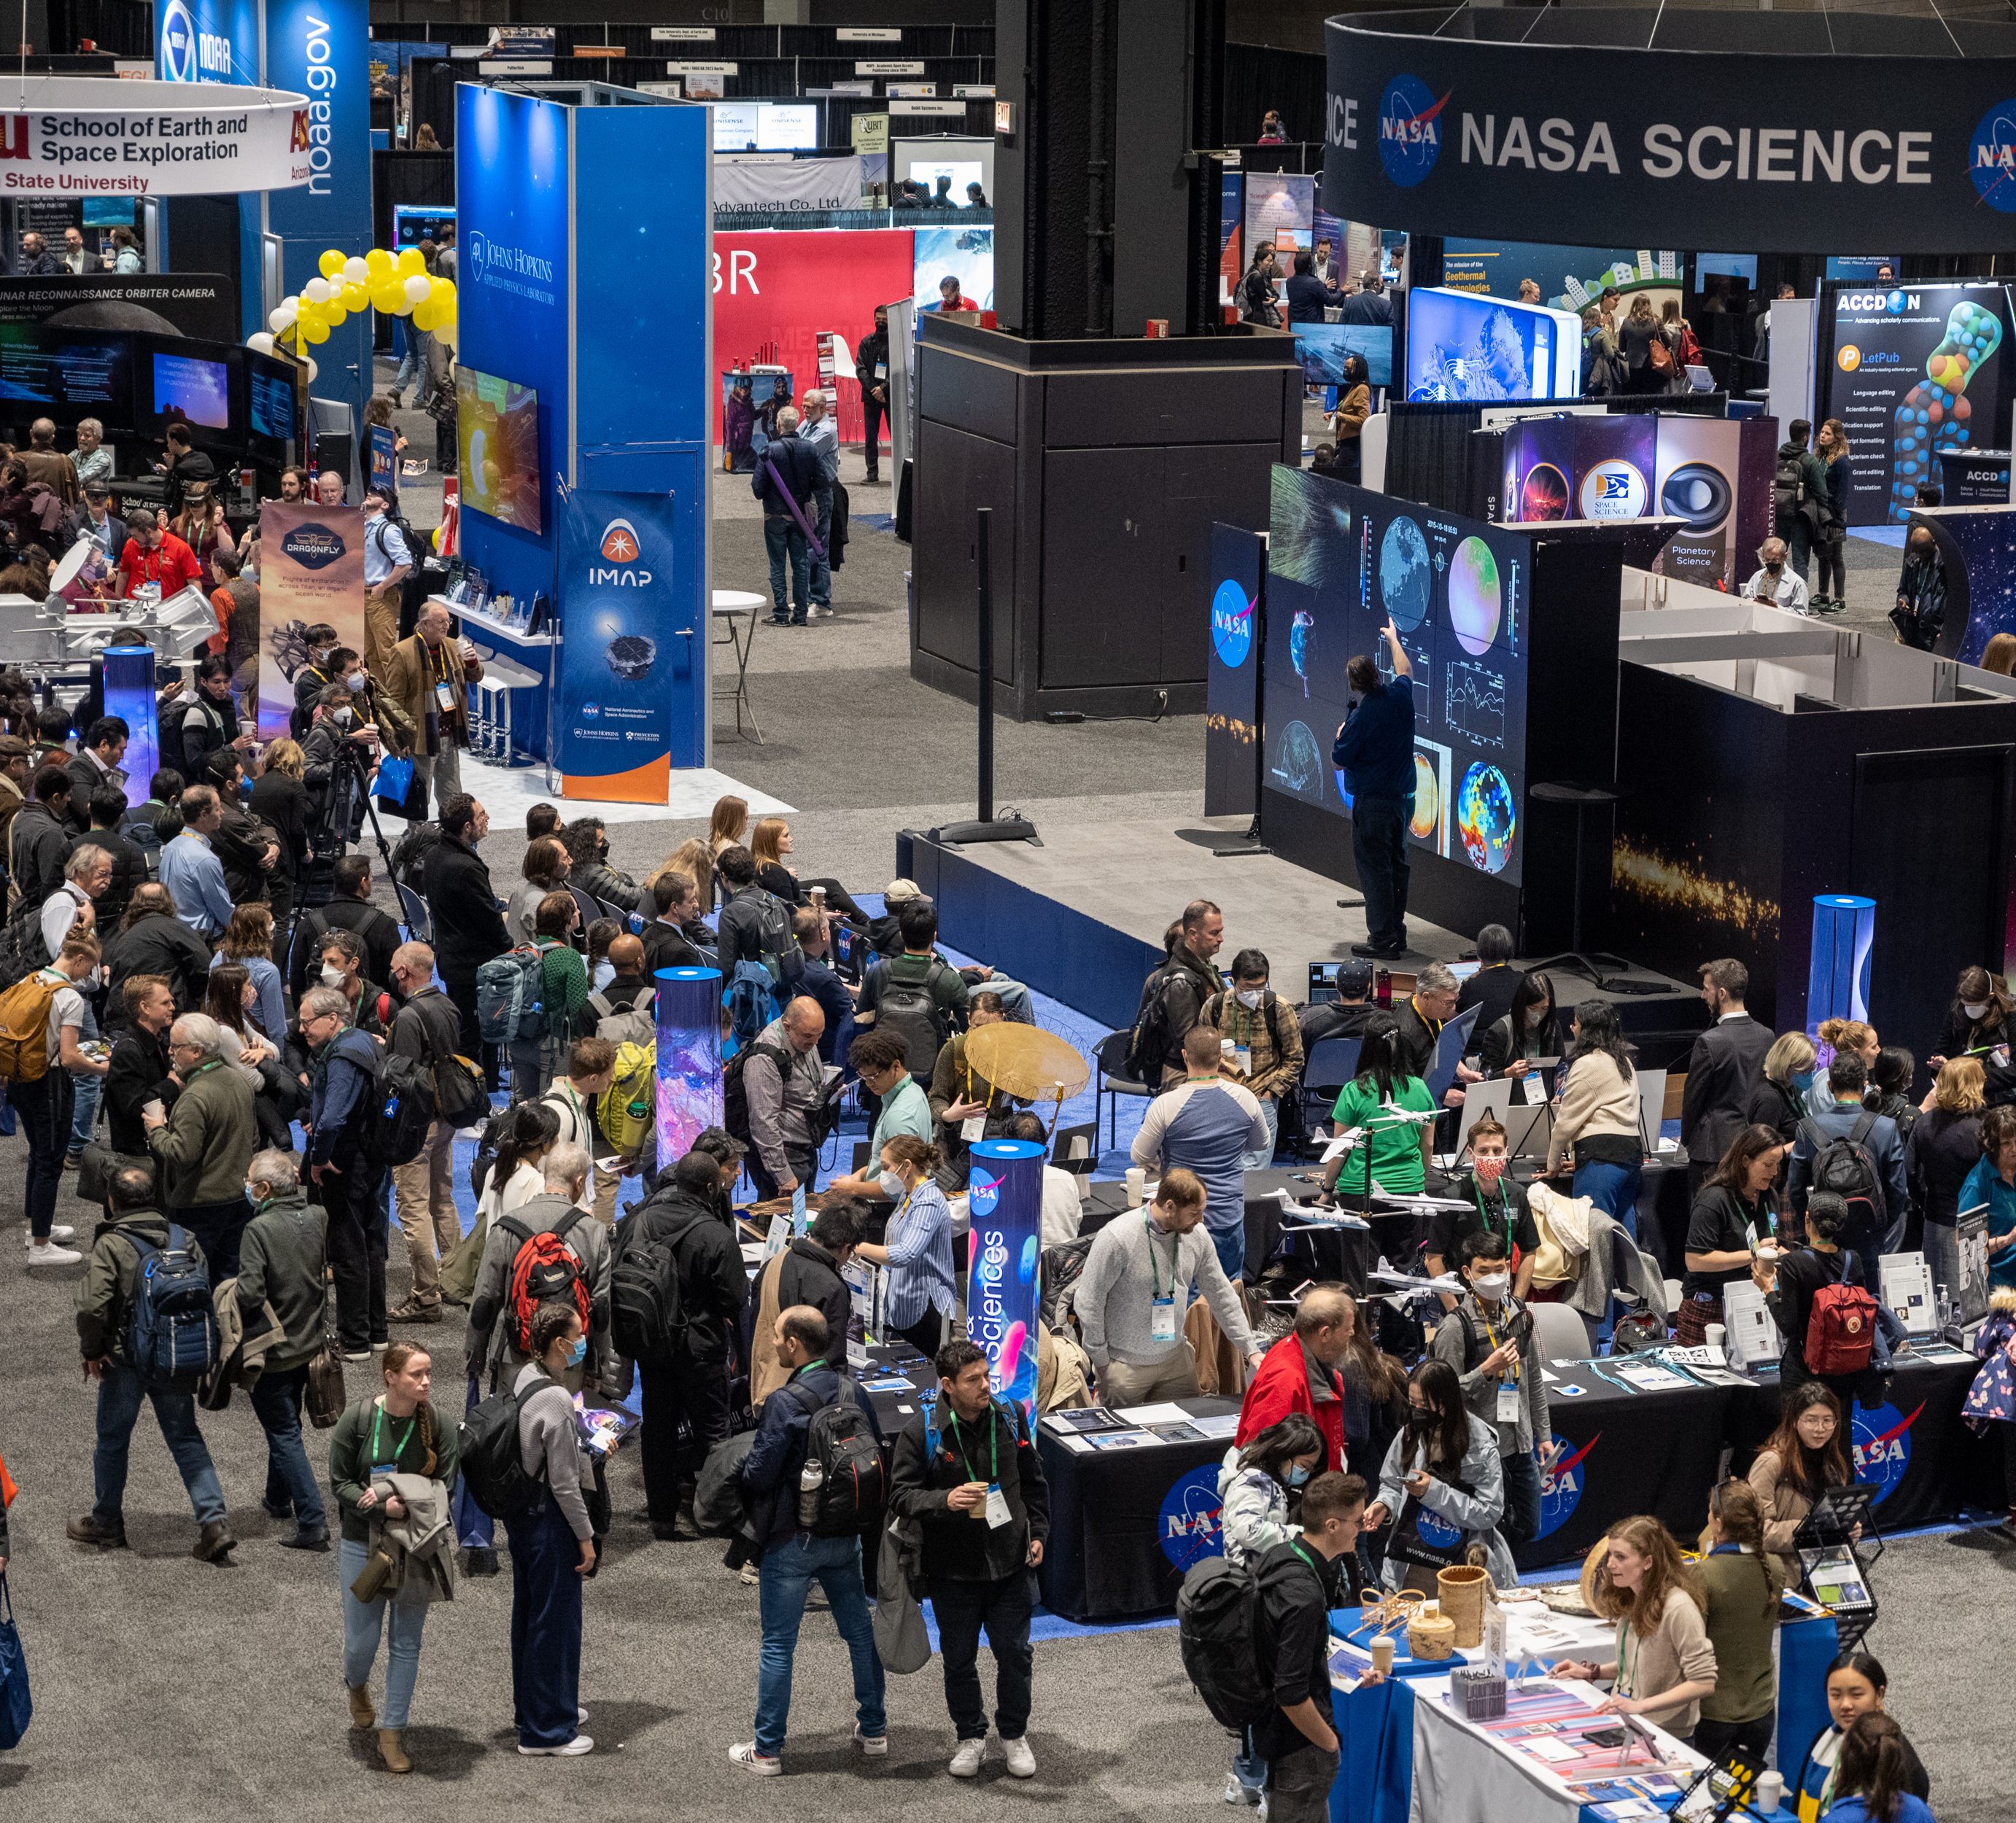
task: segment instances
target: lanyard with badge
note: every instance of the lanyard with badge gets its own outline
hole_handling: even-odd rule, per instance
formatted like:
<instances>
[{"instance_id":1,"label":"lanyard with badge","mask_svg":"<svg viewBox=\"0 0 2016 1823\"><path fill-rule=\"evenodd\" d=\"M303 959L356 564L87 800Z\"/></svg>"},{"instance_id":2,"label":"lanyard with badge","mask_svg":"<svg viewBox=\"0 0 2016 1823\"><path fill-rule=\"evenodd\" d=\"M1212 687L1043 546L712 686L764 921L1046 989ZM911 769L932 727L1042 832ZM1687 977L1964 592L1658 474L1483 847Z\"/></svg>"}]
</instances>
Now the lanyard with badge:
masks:
<instances>
[{"instance_id":1,"label":"lanyard with badge","mask_svg":"<svg viewBox=\"0 0 2016 1823\"><path fill-rule=\"evenodd\" d=\"M1176 1339L1175 1302L1175 1293L1179 1269L1180 1240L1172 1236L1171 1277L1168 1294L1162 1293L1155 1244L1157 1231L1145 1210L1143 1221L1147 1236L1151 1271L1151 1341L1173 1344Z\"/></svg>"},{"instance_id":2,"label":"lanyard with badge","mask_svg":"<svg viewBox=\"0 0 2016 1823\"><path fill-rule=\"evenodd\" d=\"M392 1456L389 1460L383 1458L381 1450L383 1408L381 1404L374 1408L371 1455L373 1465L369 1473L372 1482L388 1478L398 1472L398 1465L416 1421L415 1417L408 1418L405 1431L396 1437Z\"/></svg>"},{"instance_id":3,"label":"lanyard with badge","mask_svg":"<svg viewBox=\"0 0 2016 1823\"><path fill-rule=\"evenodd\" d=\"M984 1517L990 1528L997 1529L1010 1523L1012 1517L998 1479L998 1424L989 1410L990 1471ZM968 1457L956 1411L947 1408L952 1432L970 1483L978 1480Z\"/></svg>"},{"instance_id":4,"label":"lanyard with badge","mask_svg":"<svg viewBox=\"0 0 2016 1823\"><path fill-rule=\"evenodd\" d=\"M1515 1356L1510 1371L1510 1379L1499 1381L1496 1397L1496 1422L1500 1424L1517 1424L1521 1410L1520 1365ZM1477 1306L1493 1353L1500 1346L1489 1316L1485 1312L1482 1300L1478 1299ZM1508 1340L1514 1334L1514 1321L1508 1321Z\"/></svg>"},{"instance_id":5,"label":"lanyard with badge","mask_svg":"<svg viewBox=\"0 0 2016 1823\"><path fill-rule=\"evenodd\" d=\"M985 1138L986 1113L978 1115L969 1116L961 1123L960 1137L963 1142L969 1143ZM966 1098L970 1103L974 1098L974 1077L970 1059L964 1059L967 1089ZM989 1082L985 1106L991 1111L995 1087Z\"/></svg>"}]
</instances>

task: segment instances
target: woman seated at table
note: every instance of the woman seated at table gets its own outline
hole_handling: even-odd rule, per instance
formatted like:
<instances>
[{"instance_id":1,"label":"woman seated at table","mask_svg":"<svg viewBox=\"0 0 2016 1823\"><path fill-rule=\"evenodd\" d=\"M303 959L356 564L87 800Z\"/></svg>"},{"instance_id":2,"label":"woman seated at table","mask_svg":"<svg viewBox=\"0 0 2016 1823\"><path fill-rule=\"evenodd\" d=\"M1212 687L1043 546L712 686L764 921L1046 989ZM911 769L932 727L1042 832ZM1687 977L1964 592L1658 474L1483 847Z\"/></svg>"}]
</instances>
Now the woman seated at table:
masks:
<instances>
[{"instance_id":1,"label":"woman seated at table","mask_svg":"<svg viewBox=\"0 0 2016 1823\"><path fill-rule=\"evenodd\" d=\"M1560 1058L1568 1051L1559 1021L1550 979L1546 973L1534 972L1524 975L1514 992L1509 1013L1484 1030L1479 1045L1481 1066L1486 1077L1523 1077L1535 1060L1543 1057Z\"/></svg>"},{"instance_id":2,"label":"woman seated at table","mask_svg":"<svg viewBox=\"0 0 2016 1823\"><path fill-rule=\"evenodd\" d=\"M1837 1656L1827 1670L1825 1689L1831 1722L1819 1731L1805 1751L1796 1778L1787 1778L1787 1807L1795 1809L1802 1823L1816 1823L1819 1818L1843 1814L1831 1808L1842 1795L1841 1764L1847 1735L1864 1716L1886 1716L1887 1674L1880 1661L1866 1652L1853 1650ZM1929 1797L1929 1781L1916 1753L1899 1730L1900 1770L1896 1786L1922 1802ZM1780 1764L1789 1764L1790 1742Z\"/></svg>"},{"instance_id":3,"label":"woman seated at table","mask_svg":"<svg viewBox=\"0 0 2016 1823\"><path fill-rule=\"evenodd\" d=\"M1386 1453L1380 1476L1378 1498L1366 1511L1363 1529L1376 1533L1392 1520L1382 1576L1388 1589L1412 1588L1434 1595L1438 1570L1469 1562L1473 1546L1481 1546L1485 1566L1497 1587L1512 1587L1517 1574L1510 1552L1496 1529L1504 1508L1503 1481L1496 1429L1467 1410L1456 1371L1448 1361L1436 1357L1420 1363L1409 1377L1407 1424Z\"/></svg>"},{"instance_id":4,"label":"woman seated at table","mask_svg":"<svg viewBox=\"0 0 2016 1823\"><path fill-rule=\"evenodd\" d=\"M1751 1464L1747 1479L1763 1509L1765 1548L1779 1555L1787 1584L1795 1584L1804 1573L1795 1552L1793 1537L1816 1501L1826 1492L1849 1484L1854 1479L1843 1435L1841 1404L1824 1383L1809 1379L1784 1395L1778 1426Z\"/></svg>"},{"instance_id":5,"label":"woman seated at table","mask_svg":"<svg viewBox=\"0 0 2016 1823\"><path fill-rule=\"evenodd\" d=\"M1609 1530L1606 1552L1594 1574L1593 1605L1598 1616L1618 1621L1615 1656L1609 1661L1560 1661L1553 1667L1555 1676L1590 1681L1615 1680L1611 1694L1600 1706L1605 1713L1636 1716L1690 1745L1699 1720L1701 1701L1713 1694L1717 1685L1717 1655L1705 1627L1705 1600L1700 1584L1660 1520L1642 1516L1620 1521Z\"/></svg>"},{"instance_id":6,"label":"woman seated at table","mask_svg":"<svg viewBox=\"0 0 2016 1823\"><path fill-rule=\"evenodd\" d=\"M855 1250L859 1258L888 1270L885 1317L887 1326L910 1342L927 1359L933 1358L956 1317L950 1207L934 1178L941 1161L938 1148L905 1132L887 1138L880 1149L880 1192L896 1205L880 1245L862 1242Z\"/></svg>"},{"instance_id":7,"label":"woman seated at table","mask_svg":"<svg viewBox=\"0 0 2016 1823\"><path fill-rule=\"evenodd\" d=\"M1724 1324L1724 1287L1748 1278L1752 1260L1763 1247L1775 1246L1775 1185L1789 1147L1773 1127L1759 1124L1743 1128L1703 1185L1692 1210L1684 1248L1686 1272L1676 1325L1678 1344L1691 1348L1705 1344L1708 1325Z\"/></svg>"},{"instance_id":8,"label":"woman seated at table","mask_svg":"<svg viewBox=\"0 0 2016 1823\"><path fill-rule=\"evenodd\" d=\"M1630 1046L1625 1040L1615 1008L1608 1000L1591 998L1578 1005L1571 1023L1571 1060L1557 1109L1549 1145L1546 1175L1556 1177L1572 1156L1572 1196L1587 1198L1637 1239L1636 1201L1640 1181L1643 1142L1640 1130L1639 1095Z\"/></svg>"},{"instance_id":9,"label":"woman seated at table","mask_svg":"<svg viewBox=\"0 0 2016 1823\"><path fill-rule=\"evenodd\" d=\"M1715 1688L1703 1700L1694 1744L1699 1751L1718 1759L1737 1749L1761 1767L1773 1740L1777 1693L1774 1645L1784 1577L1777 1557L1765 1547L1763 1506L1749 1483L1731 1477L1712 1490L1700 1575L1706 1602L1704 1624L1716 1656Z\"/></svg>"},{"instance_id":10,"label":"woman seated at table","mask_svg":"<svg viewBox=\"0 0 2016 1823\"><path fill-rule=\"evenodd\" d=\"M1802 1031L1781 1033L1766 1052L1762 1079L1751 1095L1745 1116L1749 1123L1771 1127L1788 1145L1796 1138L1798 1124L1807 1114L1806 1098L1813 1086L1816 1053L1811 1040Z\"/></svg>"},{"instance_id":11,"label":"woman seated at table","mask_svg":"<svg viewBox=\"0 0 2016 1823\"><path fill-rule=\"evenodd\" d=\"M1992 1283L1997 1287L2016 1288L2016 1107L2003 1105L1989 1109L1982 1120L1982 1157L1967 1177L1960 1190L1958 1205L1960 1213L1985 1206L1989 1273Z\"/></svg>"},{"instance_id":12,"label":"woman seated at table","mask_svg":"<svg viewBox=\"0 0 2016 1823\"><path fill-rule=\"evenodd\" d=\"M1368 1169L1373 1183L1388 1193L1420 1196L1423 1192L1433 1129L1432 1120L1414 1122L1395 1117L1405 1112L1433 1116L1435 1106L1422 1080L1406 1073L1400 1063L1400 1029L1397 1017L1383 1011L1370 1015L1365 1023L1357 1076L1341 1091L1332 1111L1337 1133L1361 1127L1365 1136L1352 1149L1339 1155L1324 1168L1323 1189L1327 1194L1341 1188L1348 1199L1365 1192Z\"/></svg>"}]
</instances>

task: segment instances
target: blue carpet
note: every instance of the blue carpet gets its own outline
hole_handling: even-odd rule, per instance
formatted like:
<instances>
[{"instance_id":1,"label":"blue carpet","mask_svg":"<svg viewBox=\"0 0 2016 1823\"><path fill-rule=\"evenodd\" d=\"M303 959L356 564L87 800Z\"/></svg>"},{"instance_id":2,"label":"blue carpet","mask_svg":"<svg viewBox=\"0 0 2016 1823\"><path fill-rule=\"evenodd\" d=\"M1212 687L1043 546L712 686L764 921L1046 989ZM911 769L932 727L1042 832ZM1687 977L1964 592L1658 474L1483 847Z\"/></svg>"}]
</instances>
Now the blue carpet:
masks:
<instances>
[{"instance_id":1,"label":"blue carpet","mask_svg":"<svg viewBox=\"0 0 2016 1823\"><path fill-rule=\"evenodd\" d=\"M1886 525L1852 528L1849 534L1852 537L1899 549L1903 546L1908 528L1903 525L1890 526Z\"/></svg>"}]
</instances>

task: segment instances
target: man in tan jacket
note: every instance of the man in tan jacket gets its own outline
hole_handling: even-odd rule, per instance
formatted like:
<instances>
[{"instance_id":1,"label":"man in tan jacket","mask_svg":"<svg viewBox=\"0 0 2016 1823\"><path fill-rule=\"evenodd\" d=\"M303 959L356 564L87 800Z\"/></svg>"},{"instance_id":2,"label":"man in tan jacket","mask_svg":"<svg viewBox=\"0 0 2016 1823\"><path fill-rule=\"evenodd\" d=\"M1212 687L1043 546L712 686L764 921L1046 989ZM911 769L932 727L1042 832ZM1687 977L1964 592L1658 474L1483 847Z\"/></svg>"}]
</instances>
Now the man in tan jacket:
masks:
<instances>
[{"instance_id":1,"label":"man in tan jacket","mask_svg":"<svg viewBox=\"0 0 2016 1823\"><path fill-rule=\"evenodd\" d=\"M448 638L450 612L439 602L430 602L419 614L414 635L392 646L386 679L386 689L413 722L416 732L412 754L423 806L430 779L437 816L461 791L458 755L467 732L466 685L481 678L483 667L466 638L457 645Z\"/></svg>"}]
</instances>

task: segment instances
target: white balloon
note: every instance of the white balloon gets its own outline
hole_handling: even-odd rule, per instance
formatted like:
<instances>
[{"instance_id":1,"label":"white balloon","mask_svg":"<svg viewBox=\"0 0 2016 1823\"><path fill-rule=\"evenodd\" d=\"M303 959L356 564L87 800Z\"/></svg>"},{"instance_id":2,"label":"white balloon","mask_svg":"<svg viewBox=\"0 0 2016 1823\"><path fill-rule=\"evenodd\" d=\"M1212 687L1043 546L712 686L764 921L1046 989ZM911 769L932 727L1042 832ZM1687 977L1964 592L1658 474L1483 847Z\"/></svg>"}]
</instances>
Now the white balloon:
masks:
<instances>
[{"instance_id":1,"label":"white balloon","mask_svg":"<svg viewBox=\"0 0 2016 1823\"><path fill-rule=\"evenodd\" d=\"M426 300L432 288L433 280L425 275L412 275L404 279L404 293L409 304L416 304Z\"/></svg>"},{"instance_id":2,"label":"white balloon","mask_svg":"<svg viewBox=\"0 0 2016 1823\"><path fill-rule=\"evenodd\" d=\"M271 331L276 335L282 333L295 321L297 311L291 300L287 300L275 308L269 315L268 321Z\"/></svg>"},{"instance_id":3,"label":"white balloon","mask_svg":"<svg viewBox=\"0 0 2016 1823\"><path fill-rule=\"evenodd\" d=\"M332 289L327 280L319 276L308 282L303 288L301 295L308 301L318 304L326 303L333 294Z\"/></svg>"},{"instance_id":4,"label":"white balloon","mask_svg":"<svg viewBox=\"0 0 2016 1823\"><path fill-rule=\"evenodd\" d=\"M351 257L346 261L343 270L344 281L362 284L368 284L369 281L369 268L365 260L360 257Z\"/></svg>"},{"instance_id":5,"label":"white balloon","mask_svg":"<svg viewBox=\"0 0 2016 1823\"><path fill-rule=\"evenodd\" d=\"M317 378L319 372L319 365L312 357L303 355L301 361L305 369L307 378L311 383Z\"/></svg>"},{"instance_id":6,"label":"white balloon","mask_svg":"<svg viewBox=\"0 0 2016 1823\"><path fill-rule=\"evenodd\" d=\"M247 339L247 346L257 352L269 355L274 352L273 335L267 332L258 332Z\"/></svg>"}]
</instances>

